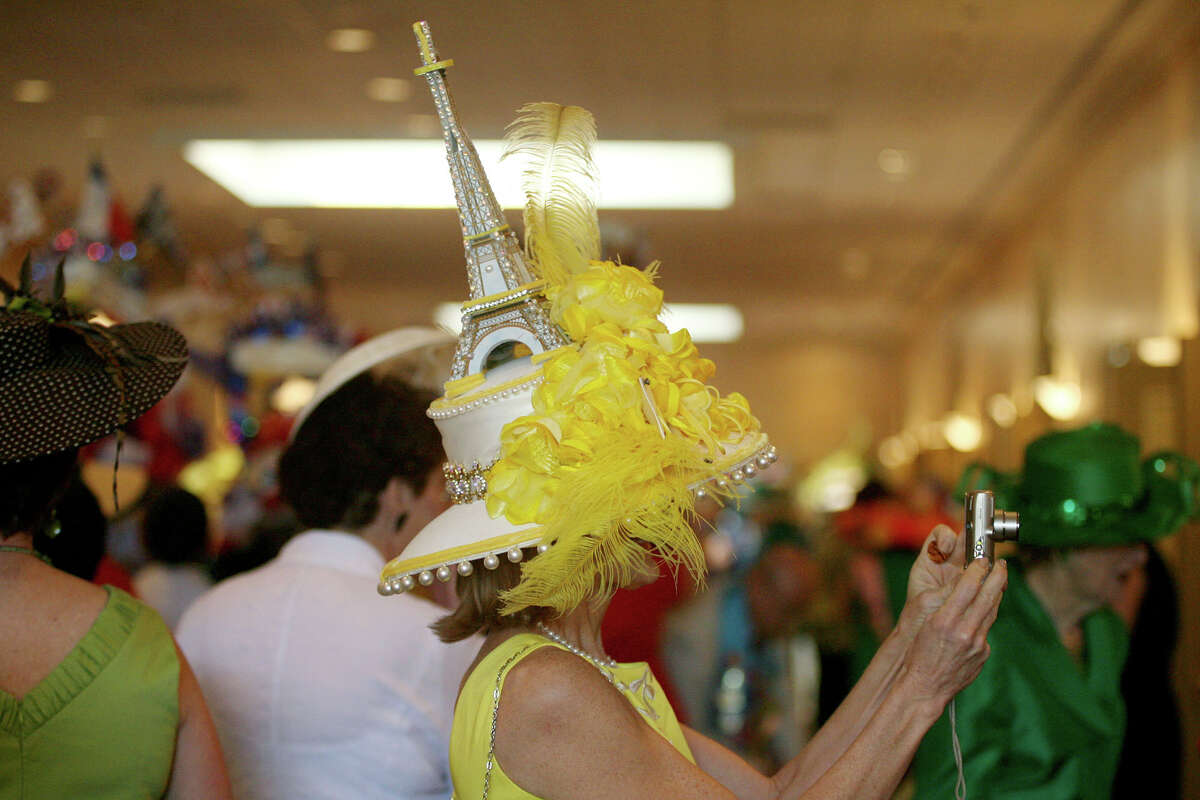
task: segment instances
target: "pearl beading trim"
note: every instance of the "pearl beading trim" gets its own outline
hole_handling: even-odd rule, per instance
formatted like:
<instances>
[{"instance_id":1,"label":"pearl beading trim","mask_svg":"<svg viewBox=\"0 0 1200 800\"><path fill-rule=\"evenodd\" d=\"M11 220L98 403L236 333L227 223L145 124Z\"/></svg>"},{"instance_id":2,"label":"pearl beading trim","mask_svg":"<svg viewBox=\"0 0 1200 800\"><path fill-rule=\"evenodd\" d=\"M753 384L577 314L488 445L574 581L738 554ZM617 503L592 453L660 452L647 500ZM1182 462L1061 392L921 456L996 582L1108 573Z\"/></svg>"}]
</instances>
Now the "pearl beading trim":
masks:
<instances>
[{"instance_id":1,"label":"pearl beading trim","mask_svg":"<svg viewBox=\"0 0 1200 800\"><path fill-rule=\"evenodd\" d=\"M712 481L720 492L726 492L730 485L744 482L754 477L760 469L765 469L778 460L778 453L776 447L772 445L767 445L760 449L752 456L740 462L730 469L723 472L723 476ZM694 489L695 497L700 498L706 496L707 491L702 484Z\"/></svg>"},{"instance_id":2,"label":"pearl beading trim","mask_svg":"<svg viewBox=\"0 0 1200 800\"><path fill-rule=\"evenodd\" d=\"M439 420L454 417L496 402L501 401L525 392L531 390L544 381L544 376L540 374L528 380L497 392L446 408L435 409L431 408L426 411L427 416L434 420Z\"/></svg>"},{"instance_id":3,"label":"pearl beading trim","mask_svg":"<svg viewBox=\"0 0 1200 800\"><path fill-rule=\"evenodd\" d=\"M486 311L508 305L514 305L532 296L539 295L545 290L545 281L539 281L532 285L512 291L491 299L464 303L462 307L462 313L466 316L473 316Z\"/></svg>"},{"instance_id":4,"label":"pearl beading trim","mask_svg":"<svg viewBox=\"0 0 1200 800\"><path fill-rule=\"evenodd\" d=\"M377 590L380 595L388 596L413 590L417 585L430 586L436 580L444 583L449 581L455 573L464 577L471 575L475 570L474 561L481 560L484 569L495 570L500 566L500 557L504 556L510 563L519 563L525 558L521 545L508 549L475 556L455 562L443 564L433 569L422 570L408 574L392 576L378 583ZM545 543L539 543L536 550L539 554L548 551L549 545Z\"/></svg>"},{"instance_id":5,"label":"pearl beading trim","mask_svg":"<svg viewBox=\"0 0 1200 800\"><path fill-rule=\"evenodd\" d=\"M428 586L436 580L447 583L453 576L455 571L464 578L475 571L474 561L482 560L483 567L489 570L498 568L501 554L512 563L519 563L525 558L521 546L503 550L479 555L401 576L393 576L381 582L377 588L380 595L388 596L413 590L417 585ZM774 445L766 445L758 450L754 455L738 463L714 481L716 488L722 493L728 491L731 484L742 483L754 477L759 469L765 469L778 460L778 452ZM698 499L707 495L708 491L701 485L692 490ZM550 544L539 543L536 548L539 554L548 551Z\"/></svg>"}]
</instances>

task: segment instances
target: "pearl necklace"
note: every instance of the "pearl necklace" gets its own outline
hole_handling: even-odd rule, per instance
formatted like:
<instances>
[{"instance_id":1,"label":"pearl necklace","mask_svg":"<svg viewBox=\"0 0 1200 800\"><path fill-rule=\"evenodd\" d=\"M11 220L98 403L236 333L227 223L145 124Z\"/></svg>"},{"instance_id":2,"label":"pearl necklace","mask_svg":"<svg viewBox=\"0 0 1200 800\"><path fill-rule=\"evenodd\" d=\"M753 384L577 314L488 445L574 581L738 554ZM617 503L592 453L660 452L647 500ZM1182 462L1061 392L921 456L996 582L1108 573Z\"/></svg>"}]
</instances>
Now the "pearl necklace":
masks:
<instances>
[{"instance_id":1,"label":"pearl necklace","mask_svg":"<svg viewBox=\"0 0 1200 800\"><path fill-rule=\"evenodd\" d=\"M536 626L540 633L547 638L588 662L598 669L611 683L615 678L607 671L618 668L618 663L607 655L603 658L598 658L570 642L546 626L542 622L538 622Z\"/></svg>"}]
</instances>

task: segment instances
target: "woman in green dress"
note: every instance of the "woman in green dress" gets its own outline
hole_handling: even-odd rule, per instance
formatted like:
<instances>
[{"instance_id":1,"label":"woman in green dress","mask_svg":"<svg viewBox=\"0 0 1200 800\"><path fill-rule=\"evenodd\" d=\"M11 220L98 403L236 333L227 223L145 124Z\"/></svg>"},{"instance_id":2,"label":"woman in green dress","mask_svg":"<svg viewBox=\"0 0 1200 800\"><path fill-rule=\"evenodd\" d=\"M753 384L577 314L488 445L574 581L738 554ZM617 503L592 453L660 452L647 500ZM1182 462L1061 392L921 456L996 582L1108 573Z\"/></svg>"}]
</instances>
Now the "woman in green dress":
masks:
<instances>
[{"instance_id":1,"label":"woman in green dress","mask_svg":"<svg viewBox=\"0 0 1200 800\"><path fill-rule=\"evenodd\" d=\"M1047 434L1028 445L1022 475L1009 477L976 465L964 475L965 488L989 488L996 492L997 503L1020 510L1022 525L1017 563L1011 569L1009 587L989 639L993 654L977 680L957 697L957 726L968 793L972 800L994 798L1108 800L1121 751L1125 716L1119 681L1129 644L1126 626L1112 608L1121 598L1126 578L1145 561L1147 541L1171 533L1197 512L1198 465L1171 452L1140 459L1138 439L1113 425L1093 424L1077 430ZM943 717L922 743L916 762L918 797L952 797L957 776L951 723Z\"/></svg>"},{"instance_id":2,"label":"woman in green dress","mask_svg":"<svg viewBox=\"0 0 1200 800\"><path fill-rule=\"evenodd\" d=\"M7 800L154 798L229 798L229 788L216 736L196 680L161 619L153 610L114 587L99 587L53 568L33 547L35 531L55 532L54 506L74 471L78 447L108 434L143 413L165 394L181 374L188 355L183 338L171 328L150 322L99 328L58 297L47 303L33 297L26 267L20 292L3 284L6 303L0 309L0 642L0 798Z\"/></svg>"}]
</instances>

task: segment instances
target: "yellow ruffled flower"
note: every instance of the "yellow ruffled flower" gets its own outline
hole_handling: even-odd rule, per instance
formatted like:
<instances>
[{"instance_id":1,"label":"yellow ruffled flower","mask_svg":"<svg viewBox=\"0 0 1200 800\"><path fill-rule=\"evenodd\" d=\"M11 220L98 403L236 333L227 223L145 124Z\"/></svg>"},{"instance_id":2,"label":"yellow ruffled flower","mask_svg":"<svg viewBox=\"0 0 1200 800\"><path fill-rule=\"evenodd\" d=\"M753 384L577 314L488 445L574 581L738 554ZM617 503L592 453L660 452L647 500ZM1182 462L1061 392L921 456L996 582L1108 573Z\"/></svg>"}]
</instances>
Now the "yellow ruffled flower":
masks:
<instances>
[{"instance_id":1,"label":"yellow ruffled flower","mask_svg":"<svg viewBox=\"0 0 1200 800\"><path fill-rule=\"evenodd\" d=\"M703 558L687 520L692 503L689 482L715 477L713 462L758 425L741 394L722 397L707 382L715 370L712 361L700 357L687 329L671 332L658 320L663 294L653 285L654 268L643 271L609 262L591 262L588 269L547 290L552 316L576 344L553 353L542 362L544 379L532 395L533 413L507 424L501 434L501 456L490 472L487 510L516 524L542 524L544 541L555 541L555 548L524 565L522 583L505 597L509 612L536 603L566 611L590 593L619 586L642 557L642 542L652 546L671 563L700 570ZM658 417L669 431L665 438L650 413ZM647 392L654 409L645 408Z\"/></svg>"}]
</instances>

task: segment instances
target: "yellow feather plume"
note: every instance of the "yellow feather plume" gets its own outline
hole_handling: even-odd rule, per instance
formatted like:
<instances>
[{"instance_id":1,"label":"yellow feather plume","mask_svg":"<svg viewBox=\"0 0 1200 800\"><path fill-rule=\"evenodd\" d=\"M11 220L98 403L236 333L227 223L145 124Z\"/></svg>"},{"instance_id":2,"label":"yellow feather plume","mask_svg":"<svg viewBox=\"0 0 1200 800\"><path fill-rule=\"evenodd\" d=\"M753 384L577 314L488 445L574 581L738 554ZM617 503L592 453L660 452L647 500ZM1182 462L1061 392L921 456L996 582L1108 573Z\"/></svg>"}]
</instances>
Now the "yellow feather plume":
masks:
<instances>
[{"instance_id":1,"label":"yellow feather plume","mask_svg":"<svg viewBox=\"0 0 1200 800\"><path fill-rule=\"evenodd\" d=\"M596 139L596 127L592 114L583 108L546 102L524 105L506 131L505 157L516 155L529 160L521 178L527 201L524 213L526 251L537 272L552 285L562 285L570 275L585 271L590 261L600 258L600 241L596 205L596 173L591 151Z\"/></svg>"}]
</instances>

